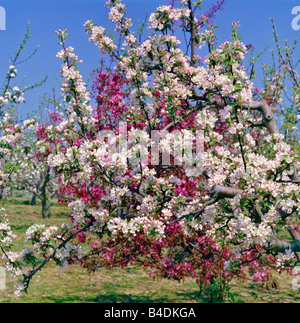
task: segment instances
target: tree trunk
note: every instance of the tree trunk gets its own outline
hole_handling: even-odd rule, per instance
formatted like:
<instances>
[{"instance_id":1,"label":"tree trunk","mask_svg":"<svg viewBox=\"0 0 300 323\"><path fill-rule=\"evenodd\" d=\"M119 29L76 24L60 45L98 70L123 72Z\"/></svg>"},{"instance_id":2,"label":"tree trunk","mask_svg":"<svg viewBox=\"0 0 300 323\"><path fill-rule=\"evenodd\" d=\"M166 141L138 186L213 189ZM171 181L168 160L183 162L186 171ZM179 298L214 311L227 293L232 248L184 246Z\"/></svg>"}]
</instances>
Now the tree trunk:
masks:
<instances>
[{"instance_id":1,"label":"tree trunk","mask_svg":"<svg viewBox=\"0 0 300 323\"><path fill-rule=\"evenodd\" d=\"M42 209L42 217L44 218L48 217L48 219L51 215L50 208L50 194L48 189L48 185L50 181L50 177L49 170L47 170L45 177L44 182L41 188Z\"/></svg>"},{"instance_id":2,"label":"tree trunk","mask_svg":"<svg viewBox=\"0 0 300 323\"><path fill-rule=\"evenodd\" d=\"M36 204L36 198L37 198L36 194L33 193L33 194L30 205L33 206L37 205ZM38 193L40 184L39 183L34 186L36 186L36 190Z\"/></svg>"},{"instance_id":3,"label":"tree trunk","mask_svg":"<svg viewBox=\"0 0 300 323\"><path fill-rule=\"evenodd\" d=\"M35 206L36 204L36 195L34 194L33 193L32 198L30 204L31 206Z\"/></svg>"},{"instance_id":4,"label":"tree trunk","mask_svg":"<svg viewBox=\"0 0 300 323\"><path fill-rule=\"evenodd\" d=\"M51 214L50 209L50 196L49 194L45 194L45 196L43 193L42 206L42 217L44 218L48 218L46 217L50 218Z\"/></svg>"}]
</instances>

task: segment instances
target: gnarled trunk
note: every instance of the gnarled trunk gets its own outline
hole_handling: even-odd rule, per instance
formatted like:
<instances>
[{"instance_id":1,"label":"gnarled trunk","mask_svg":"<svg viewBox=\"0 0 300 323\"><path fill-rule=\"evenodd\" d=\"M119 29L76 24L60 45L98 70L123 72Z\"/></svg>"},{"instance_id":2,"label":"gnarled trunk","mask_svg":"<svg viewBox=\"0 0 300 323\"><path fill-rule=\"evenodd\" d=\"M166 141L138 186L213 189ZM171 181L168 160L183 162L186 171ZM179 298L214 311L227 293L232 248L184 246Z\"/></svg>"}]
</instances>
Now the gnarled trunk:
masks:
<instances>
[{"instance_id":1,"label":"gnarled trunk","mask_svg":"<svg viewBox=\"0 0 300 323\"><path fill-rule=\"evenodd\" d=\"M48 219L51 215L50 208L50 195L48 187L48 185L50 181L50 174L48 169L45 176L44 182L41 188L41 192L42 208L42 217L44 218L48 217Z\"/></svg>"}]
</instances>

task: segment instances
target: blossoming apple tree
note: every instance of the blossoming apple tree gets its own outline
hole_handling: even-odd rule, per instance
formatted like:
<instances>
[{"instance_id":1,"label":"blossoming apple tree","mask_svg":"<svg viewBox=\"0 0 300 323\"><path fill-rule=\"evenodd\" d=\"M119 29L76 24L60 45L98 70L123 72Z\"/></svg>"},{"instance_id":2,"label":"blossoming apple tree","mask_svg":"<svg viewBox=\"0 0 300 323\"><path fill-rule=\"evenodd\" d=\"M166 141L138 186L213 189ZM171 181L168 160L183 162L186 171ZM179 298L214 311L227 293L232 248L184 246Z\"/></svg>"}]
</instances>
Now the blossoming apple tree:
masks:
<instances>
[{"instance_id":1,"label":"blossoming apple tree","mask_svg":"<svg viewBox=\"0 0 300 323\"><path fill-rule=\"evenodd\" d=\"M2 154L1 167L2 175L5 181L3 186L7 189L30 192L37 198L41 200L43 217L50 217L50 199L57 189L57 180L50 174L50 170L46 160L44 158L40 158L39 153L36 148L36 143L38 143L39 133L43 127L47 126L47 123L39 124L35 118L25 120L22 124L16 123L14 118L10 118L10 114L6 114L1 124L2 135L0 138L1 156Z\"/></svg>"},{"instance_id":2,"label":"blossoming apple tree","mask_svg":"<svg viewBox=\"0 0 300 323\"><path fill-rule=\"evenodd\" d=\"M21 53L27 44L30 37L30 24L28 24L25 34L12 60L7 73L4 85L0 95L0 112L1 116L0 129L1 133L0 142L1 165L0 169L1 177L1 197L3 198L9 190L27 190L42 200L42 213L44 217L50 216L50 208L49 191L55 189L53 182L49 175L49 168L47 163L35 156L36 151L35 146L38 136L39 128L47 125L39 125L36 118L27 119L23 122L18 122L18 106L25 101L24 93L43 84L47 78L35 84L25 86L22 90L17 86L11 84L16 82L18 72L16 66L23 63L32 57L37 52L38 46L26 59L20 60Z\"/></svg>"},{"instance_id":3,"label":"blossoming apple tree","mask_svg":"<svg viewBox=\"0 0 300 323\"><path fill-rule=\"evenodd\" d=\"M89 91L80 74L78 57L66 43L67 32L59 30L58 35L62 49L56 56L62 60L62 89L67 105L64 117L50 127L44 127L40 133L39 148L40 157L47 158L51 171L59 176L63 192L70 195L71 222L60 227L54 226L34 225L27 230L25 239L32 245L18 253L12 251L13 236L7 217L3 214L0 235L1 249L6 259L6 266L12 277L18 277L17 293L27 288L33 276L51 260L63 267L78 261L92 271L101 266L113 267L134 264L150 269L151 277L167 277L179 280L192 276L202 288L218 281L224 285L234 277L243 277L247 267L256 281L267 281L270 277L270 269L290 270L298 258L300 243L296 221L300 207L298 167L300 158L285 141L278 128L272 106L264 100L255 101L255 90L243 64L247 50L238 33L238 25L233 22L230 40L218 46L214 28L205 24L206 18L198 14L202 1L179 0L159 7L149 18L148 26L151 33L145 40L138 39L132 28L132 20L126 16L126 6L119 0L108 0L109 20L114 24L121 46L109 36L105 28L88 21L84 24L90 41L112 60L114 68L96 70L94 88ZM291 235L291 241L282 241L281 234L286 231ZM86 243L90 251L83 254L82 247ZM179 37L187 40L184 45Z\"/></svg>"},{"instance_id":4,"label":"blossoming apple tree","mask_svg":"<svg viewBox=\"0 0 300 323\"><path fill-rule=\"evenodd\" d=\"M275 49L273 52L271 63L267 64L263 64L263 68L265 81L265 87L261 92L261 96L265 98L276 110L282 124L281 129L291 147L299 152L299 130L300 114L299 97L300 85L299 81L300 75L296 68L296 52L300 43L296 38L290 46L286 39L283 46L281 43L277 31L274 20L272 18L273 34Z\"/></svg>"}]
</instances>

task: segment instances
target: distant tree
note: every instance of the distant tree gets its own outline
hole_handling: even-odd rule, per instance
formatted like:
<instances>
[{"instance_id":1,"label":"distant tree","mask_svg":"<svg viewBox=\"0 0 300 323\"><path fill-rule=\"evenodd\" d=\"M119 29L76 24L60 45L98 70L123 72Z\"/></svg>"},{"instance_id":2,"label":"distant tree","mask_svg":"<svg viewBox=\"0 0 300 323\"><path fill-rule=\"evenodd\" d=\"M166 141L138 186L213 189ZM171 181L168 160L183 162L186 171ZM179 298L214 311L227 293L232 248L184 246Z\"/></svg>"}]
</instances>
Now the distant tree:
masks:
<instances>
[{"instance_id":1,"label":"distant tree","mask_svg":"<svg viewBox=\"0 0 300 323\"><path fill-rule=\"evenodd\" d=\"M36 119L26 120L21 127L18 122L19 116L18 106L25 101L25 92L31 90L40 86L46 82L47 77L43 80L37 83L26 86L22 89L15 85L17 78L17 70L16 66L26 62L37 52L38 48L37 46L27 58L21 60L20 57L30 37L30 24L28 23L26 31L22 41L19 46L13 58L11 57L9 69L7 73L3 88L1 89L0 96L1 135L0 139L1 169L1 197L3 198L9 189L18 189L30 191L38 194L38 188L47 192L49 185L44 184L49 182L48 177L49 169L45 170L40 169L41 165L38 165L38 161L33 155L35 141L32 137L37 134L31 132L36 124ZM47 202L43 208L43 215L51 215L45 209L49 203ZM39 197L48 196L44 191Z\"/></svg>"}]
</instances>

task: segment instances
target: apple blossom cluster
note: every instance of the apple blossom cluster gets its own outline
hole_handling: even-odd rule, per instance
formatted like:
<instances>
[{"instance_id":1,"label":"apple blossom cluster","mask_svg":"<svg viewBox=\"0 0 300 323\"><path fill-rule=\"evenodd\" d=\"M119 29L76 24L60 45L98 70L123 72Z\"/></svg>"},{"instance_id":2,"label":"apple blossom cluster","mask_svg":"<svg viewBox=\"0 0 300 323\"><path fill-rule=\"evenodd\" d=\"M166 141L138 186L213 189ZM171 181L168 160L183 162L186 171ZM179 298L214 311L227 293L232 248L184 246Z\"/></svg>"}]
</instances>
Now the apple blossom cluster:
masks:
<instances>
[{"instance_id":1,"label":"apple blossom cluster","mask_svg":"<svg viewBox=\"0 0 300 323\"><path fill-rule=\"evenodd\" d=\"M10 103L22 103L24 102L24 98L22 90L21 92L18 87L14 87L12 90L13 92L6 91L1 97L0 95L0 102L1 108L3 108Z\"/></svg>"},{"instance_id":2,"label":"apple blossom cluster","mask_svg":"<svg viewBox=\"0 0 300 323\"><path fill-rule=\"evenodd\" d=\"M294 255L292 251L291 250L287 250L283 253L279 253L277 258L276 261L276 268L278 272L284 271L287 268L292 268L294 263Z\"/></svg>"},{"instance_id":3,"label":"apple blossom cluster","mask_svg":"<svg viewBox=\"0 0 300 323\"><path fill-rule=\"evenodd\" d=\"M15 78L17 77L17 70L15 66L11 65L10 67L9 65L9 70L6 77L7 83L2 93L0 93L0 108L3 114L7 109L8 105L13 105L17 104L22 103L25 101L24 94L24 92L16 86L13 87L9 86L10 81Z\"/></svg>"},{"instance_id":4,"label":"apple blossom cluster","mask_svg":"<svg viewBox=\"0 0 300 323\"><path fill-rule=\"evenodd\" d=\"M110 8L109 15L108 13L108 18L111 22L116 24L115 32L119 32L126 37L127 35L129 39L131 37L134 35L130 35L131 31L129 30L132 26L132 22L131 18L126 17L125 14L125 10L128 6L127 7L124 3L123 5L120 0L116 0L112 1L113 0L108 0L106 3L105 7Z\"/></svg>"},{"instance_id":5,"label":"apple blossom cluster","mask_svg":"<svg viewBox=\"0 0 300 323\"><path fill-rule=\"evenodd\" d=\"M68 48L64 48L57 54L57 58L58 58L64 61L61 71L64 81L62 85L62 94L64 95L70 92L76 94L72 97L70 96L66 96L66 100L68 104L67 110L70 115L70 119L81 118L83 123L87 123L87 119L86 115L89 115L91 112L91 108L88 103L90 100L90 96L86 89L86 85L83 81L81 76L78 70L76 70L74 66L77 62L78 58L73 52L75 48L69 47ZM78 106L80 104L81 108L80 115L78 112Z\"/></svg>"},{"instance_id":6,"label":"apple blossom cluster","mask_svg":"<svg viewBox=\"0 0 300 323\"><path fill-rule=\"evenodd\" d=\"M183 20L188 18L190 16L191 10L185 7L178 8L174 8L170 5L166 6L160 6L155 13L152 13L149 18L149 24L150 22L149 28L160 31L164 29L168 29L168 24L171 22L175 22L181 19Z\"/></svg>"},{"instance_id":7,"label":"apple blossom cluster","mask_svg":"<svg viewBox=\"0 0 300 323\"><path fill-rule=\"evenodd\" d=\"M159 241L159 237L164 237L165 233L165 225L162 221L156 220L150 220L149 217L138 217L127 223L127 221L119 218L114 218L108 222L108 229L113 235L117 235L121 234L125 237L130 237L128 238L134 237L142 230L147 235L156 235Z\"/></svg>"},{"instance_id":8,"label":"apple blossom cluster","mask_svg":"<svg viewBox=\"0 0 300 323\"><path fill-rule=\"evenodd\" d=\"M105 53L108 51L110 52L116 50L117 48L112 39L109 37L105 35L105 28L93 25L91 20L90 20L86 22L84 26L86 27L89 32L90 36L90 42L94 42L99 48L100 53Z\"/></svg>"},{"instance_id":9,"label":"apple blossom cluster","mask_svg":"<svg viewBox=\"0 0 300 323\"><path fill-rule=\"evenodd\" d=\"M125 5L120 3L115 3L111 8L108 16L110 21L111 20L114 24L116 22L120 22L124 16L125 13L122 11L125 9ZM110 0L108 3L107 1L107 5L109 5L111 4Z\"/></svg>"},{"instance_id":10,"label":"apple blossom cluster","mask_svg":"<svg viewBox=\"0 0 300 323\"><path fill-rule=\"evenodd\" d=\"M0 238L1 244L3 247L7 247L11 246L13 241L16 237L16 235L14 235L9 224L9 222L7 218L7 216L4 209L1 209L1 213L0 232Z\"/></svg>"},{"instance_id":11,"label":"apple blossom cluster","mask_svg":"<svg viewBox=\"0 0 300 323\"><path fill-rule=\"evenodd\" d=\"M14 241L17 237L12 231L9 221L4 209L1 209L0 218L0 246L2 254L2 259L6 259L4 265L6 270L9 274L12 279L19 279L15 287L15 293L17 296L21 295L21 291L23 290L23 284L21 283L22 277L22 271L18 265L18 259L20 255L17 253L12 251L11 248Z\"/></svg>"}]
</instances>

